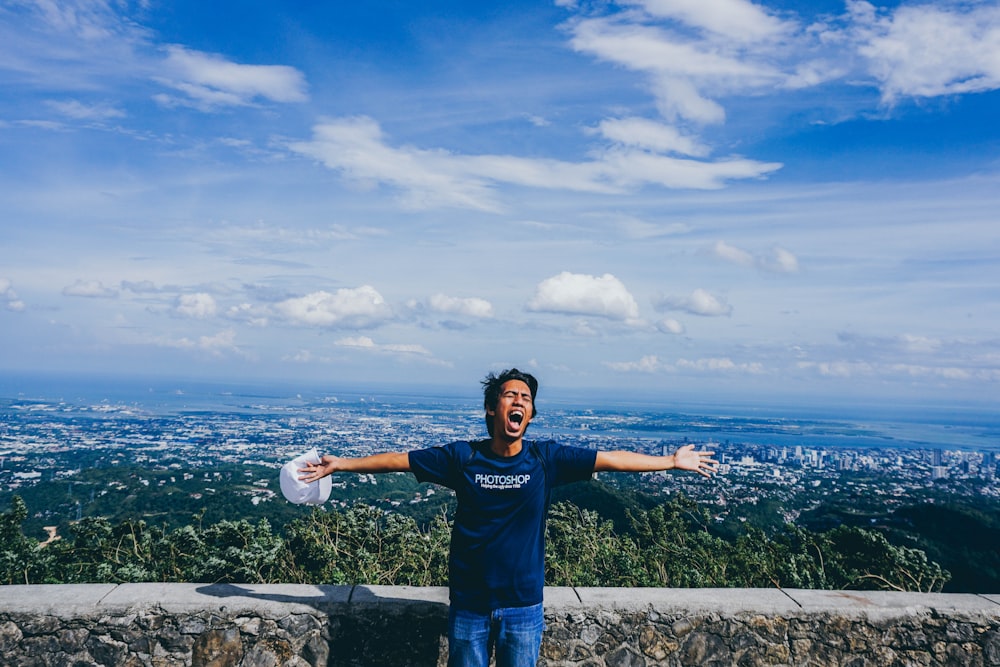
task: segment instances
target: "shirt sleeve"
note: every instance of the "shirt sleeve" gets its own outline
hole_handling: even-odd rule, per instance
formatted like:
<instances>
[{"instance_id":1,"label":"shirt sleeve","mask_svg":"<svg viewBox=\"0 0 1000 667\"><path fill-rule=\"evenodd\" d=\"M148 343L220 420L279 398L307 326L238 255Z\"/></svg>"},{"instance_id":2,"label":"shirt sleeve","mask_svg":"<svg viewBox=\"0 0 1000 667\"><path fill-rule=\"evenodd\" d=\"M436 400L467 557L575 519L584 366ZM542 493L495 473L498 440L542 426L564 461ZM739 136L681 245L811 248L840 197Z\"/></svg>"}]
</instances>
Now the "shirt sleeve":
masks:
<instances>
[{"instance_id":1,"label":"shirt sleeve","mask_svg":"<svg viewBox=\"0 0 1000 667\"><path fill-rule=\"evenodd\" d=\"M455 455L454 444L438 446L410 451L408 455L411 471L420 482L430 482L446 486L450 486L449 482L451 477L450 473L453 468L452 464Z\"/></svg>"},{"instance_id":2,"label":"shirt sleeve","mask_svg":"<svg viewBox=\"0 0 1000 667\"><path fill-rule=\"evenodd\" d=\"M595 468L597 451L574 446L560 445L551 441L548 445L548 454L551 466L554 470L555 486L567 484L574 482L587 480L591 478Z\"/></svg>"}]
</instances>

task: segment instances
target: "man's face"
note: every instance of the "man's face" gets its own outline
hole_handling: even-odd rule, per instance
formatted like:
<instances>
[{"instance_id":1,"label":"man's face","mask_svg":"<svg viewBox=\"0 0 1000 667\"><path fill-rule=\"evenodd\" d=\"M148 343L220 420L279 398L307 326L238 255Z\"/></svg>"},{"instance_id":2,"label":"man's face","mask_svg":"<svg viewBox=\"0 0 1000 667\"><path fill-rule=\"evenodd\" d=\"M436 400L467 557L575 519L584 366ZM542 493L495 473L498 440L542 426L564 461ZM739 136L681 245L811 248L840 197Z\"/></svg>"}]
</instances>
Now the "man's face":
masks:
<instances>
[{"instance_id":1,"label":"man's face","mask_svg":"<svg viewBox=\"0 0 1000 667\"><path fill-rule=\"evenodd\" d=\"M487 410L487 414L493 419L494 435L510 441L516 440L522 437L533 415L533 403L530 389L526 383L520 380L509 380L502 385L495 410Z\"/></svg>"}]
</instances>

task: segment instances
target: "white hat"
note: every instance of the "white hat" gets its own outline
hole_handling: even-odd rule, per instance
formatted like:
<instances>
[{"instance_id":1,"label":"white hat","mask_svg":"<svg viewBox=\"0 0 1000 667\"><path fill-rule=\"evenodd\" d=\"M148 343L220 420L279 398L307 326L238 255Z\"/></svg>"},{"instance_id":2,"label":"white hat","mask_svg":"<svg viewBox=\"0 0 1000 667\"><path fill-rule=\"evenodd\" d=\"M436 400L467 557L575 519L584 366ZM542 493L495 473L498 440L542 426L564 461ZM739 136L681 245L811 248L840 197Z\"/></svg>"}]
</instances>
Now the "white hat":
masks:
<instances>
[{"instance_id":1,"label":"white hat","mask_svg":"<svg viewBox=\"0 0 1000 667\"><path fill-rule=\"evenodd\" d=\"M326 476L315 482L309 483L299 479L301 468L310 463L320 463L321 460L315 448L284 464L280 472L279 478L281 491L287 500L295 504L321 505L328 500L332 489L332 480L330 476Z\"/></svg>"}]
</instances>

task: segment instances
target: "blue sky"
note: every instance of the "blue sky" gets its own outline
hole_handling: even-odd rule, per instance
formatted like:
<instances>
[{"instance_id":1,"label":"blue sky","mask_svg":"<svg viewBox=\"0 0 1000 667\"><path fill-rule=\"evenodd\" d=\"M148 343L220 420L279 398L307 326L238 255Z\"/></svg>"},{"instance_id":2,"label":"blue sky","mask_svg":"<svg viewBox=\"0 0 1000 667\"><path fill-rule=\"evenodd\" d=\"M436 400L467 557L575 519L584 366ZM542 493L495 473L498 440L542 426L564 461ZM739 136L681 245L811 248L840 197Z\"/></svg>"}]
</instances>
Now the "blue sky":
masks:
<instances>
[{"instance_id":1,"label":"blue sky","mask_svg":"<svg viewBox=\"0 0 1000 667\"><path fill-rule=\"evenodd\" d=\"M1000 371L1000 8L993 2L809 3L702 0L298 3L14 0L0 8L0 369L306 381L474 384L487 370L514 365L533 370L546 384L613 392L638 390L672 399L995 402Z\"/></svg>"}]
</instances>

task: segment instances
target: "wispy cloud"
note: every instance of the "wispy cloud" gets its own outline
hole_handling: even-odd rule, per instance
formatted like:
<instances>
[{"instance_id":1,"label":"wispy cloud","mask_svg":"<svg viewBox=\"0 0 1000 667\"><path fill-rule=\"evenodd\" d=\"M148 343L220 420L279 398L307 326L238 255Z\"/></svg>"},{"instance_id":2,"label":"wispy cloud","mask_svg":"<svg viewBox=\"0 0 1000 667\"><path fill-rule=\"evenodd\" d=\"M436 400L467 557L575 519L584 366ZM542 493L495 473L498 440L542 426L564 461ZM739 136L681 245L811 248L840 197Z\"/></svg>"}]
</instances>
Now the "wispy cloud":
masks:
<instances>
[{"instance_id":1,"label":"wispy cloud","mask_svg":"<svg viewBox=\"0 0 1000 667\"><path fill-rule=\"evenodd\" d=\"M620 143L594 150L597 159L577 163L546 159L536 159L505 155L462 155L442 150L390 145L379 124L370 117L330 119L314 127L311 141L293 142L288 146L292 151L314 159L361 185L386 185L399 189L402 203L411 208L455 207L497 212L503 210L496 193L499 185L608 194L624 194L645 186L654 185L670 188L714 189L734 180L760 178L780 168L780 164L737 158L702 161L656 153L653 149L694 154L702 152L700 147L668 128L654 129L647 123L641 128L613 124L606 126L603 132Z\"/></svg>"}]
</instances>

